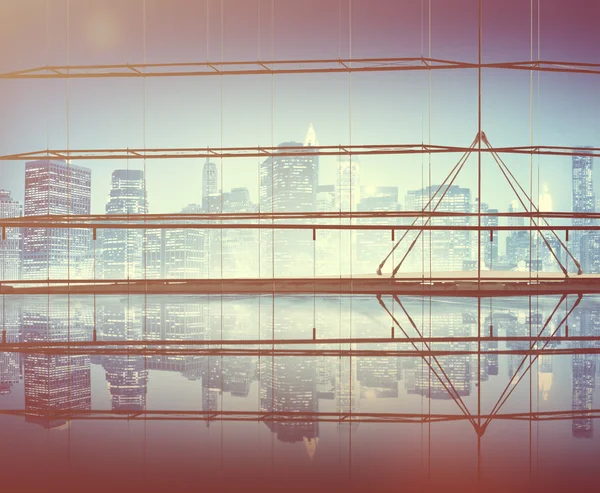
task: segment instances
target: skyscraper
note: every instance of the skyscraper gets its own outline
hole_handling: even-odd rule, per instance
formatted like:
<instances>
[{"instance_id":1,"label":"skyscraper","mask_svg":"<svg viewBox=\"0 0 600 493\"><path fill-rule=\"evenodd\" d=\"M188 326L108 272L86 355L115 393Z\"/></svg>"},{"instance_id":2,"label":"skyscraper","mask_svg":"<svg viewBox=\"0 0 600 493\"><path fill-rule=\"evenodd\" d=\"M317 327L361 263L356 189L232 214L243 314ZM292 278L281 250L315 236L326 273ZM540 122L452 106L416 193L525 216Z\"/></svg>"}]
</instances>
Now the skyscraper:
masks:
<instances>
[{"instance_id":1,"label":"skyscraper","mask_svg":"<svg viewBox=\"0 0 600 493\"><path fill-rule=\"evenodd\" d=\"M104 229L102 233L102 259L103 277L107 279L144 278L143 248L144 234L142 230L136 229ZM133 170L121 169L113 171L109 199L106 206L106 214L110 215L117 214L144 214L148 212L144 175L142 170Z\"/></svg>"},{"instance_id":2,"label":"skyscraper","mask_svg":"<svg viewBox=\"0 0 600 493\"><path fill-rule=\"evenodd\" d=\"M21 237L21 232L20 228L6 228L4 238L2 238L0 257L1 264L0 273L0 279L6 279L15 280L21 278L21 253L20 249ZM12 199L10 191L4 190L0 190L0 217L5 218L13 218L22 216L23 212L22 207L18 202Z\"/></svg>"},{"instance_id":3,"label":"skyscraper","mask_svg":"<svg viewBox=\"0 0 600 493\"><path fill-rule=\"evenodd\" d=\"M73 165L60 161L34 161L25 163L25 216L50 215L90 215L91 183L91 169ZM91 238L91 231L83 229L67 229L32 227L23 230L23 278L28 279L58 278L77 277L81 262L90 254Z\"/></svg>"},{"instance_id":4,"label":"skyscraper","mask_svg":"<svg viewBox=\"0 0 600 493\"><path fill-rule=\"evenodd\" d=\"M260 166L260 212L315 212L316 202L318 163L318 155L302 156L292 152L280 150L272 157L267 158ZM264 229L261 233L261 276L306 276L307 265L312 265L314 258L312 235L309 231L280 230L270 231ZM295 142L286 142L279 147L302 147L302 144ZM307 222L303 220L286 220L286 223Z\"/></svg>"},{"instance_id":5,"label":"skyscraper","mask_svg":"<svg viewBox=\"0 0 600 493\"><path fill-rule=\"evenodd\" d=\"M424 232L407 260L412 261L412 268L429 270L429 258L431 262L431 271L459 271L463 269L463 263L469 259L471 248L469 231L459 230ZM449 187L446 186L439 191L431 206L432 210L439 199L444 195L443 199L437 207L436 212L470 213L471 209L471 190L454 185ZM406 198L406 210L424 210L429 200L441 186L433 186L418 190L408 191ZM431 219L430 224L436 226L467 226L470 218L460 215L451 217L435 217ZM425 250L426 265L422 265L421 247ZM413 234L406 239L408 245L417 234Z\"/></svg>"},{"instance_id":6,"label":"skyscraper","mask_svg":"<svg viewBox=\"0 0 600 493\"><path fill-rule=\"evenodd\" d=\"M163 277L170 278L198 279L203 277L205 273L206 254L205 247L206 234L211 230L201 229L173 229L161 230L163 235L162 246L164 253L164 257L165 271ZM182 214L197 214L202 212L202 208L192 203L181 211Z\"/></svg>"},{"instance_id":7,"label":"skyscraper","mask_svg":"<svg viewBox=\"0 0 600 493\"><path fill-rule=\"evenodd\" d=\"M589 156L572 156L572 211L575 213L587 213L595 211L595 196L593 186L593 158ZM578 260L581 256L581 238L584 232L578 231L574 231L568 246ZM578 226L588 226L594 223L593 219L585 218L573 218L573 225Z\"/></svg>"},{"instance_id":8,"label":"skyscraper","mask_svg":"<svg viewBox=\"0 0 600 493\"><path fill-rule=\"evenodd\" d=\"M356 250L357 266L361 272L374 273L377 267L392 247L390 231L376 231L362 230L356 232ZM401 207L398 203L398 187L362 187L361 198L358 208L358 212L392 212L399 211ZM386 225L399 224L399 220L383 217L381 218L358 219L359 224L377 224Z\"/></svg>"},{"instance_id":9,"label":"skyscraper","mask_svg":"<svg viewBox=\"0 0 600 493\"><path fill-rule=\"evenodd\" d=\"M223 277L252 277L258 275L258 231L249 229L225 229L222 234L222 251ZM256 205L251 202L248 189L244 187L234 188L229 192L223 194L223 208L225 213L248 213L257 211Z\"/></svg>"},{"instance_id":10,"label":"skyscraper","mask_svg":"<svg viewBox=\"0 0 600 493\"><path fill-rule=\"evenodd\" d=\"M218 190L218 180L217 165L207 159L203 167L202 182L202 206L205 212L215 212L211 210L211 202L210 198L217 194Z\"/></svg>"}]
</instances>

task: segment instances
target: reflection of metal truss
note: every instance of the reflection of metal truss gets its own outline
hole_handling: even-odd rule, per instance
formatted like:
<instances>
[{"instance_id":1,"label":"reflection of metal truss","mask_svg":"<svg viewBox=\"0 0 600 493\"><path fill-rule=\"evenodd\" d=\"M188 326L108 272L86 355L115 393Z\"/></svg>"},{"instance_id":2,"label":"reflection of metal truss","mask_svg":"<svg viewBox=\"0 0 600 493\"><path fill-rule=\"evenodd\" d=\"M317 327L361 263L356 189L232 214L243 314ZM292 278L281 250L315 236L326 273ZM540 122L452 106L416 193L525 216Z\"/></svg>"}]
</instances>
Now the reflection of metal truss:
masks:
<instances>
[{"instance_id":1,"label":"reflection of metal truss","mask_svg":"<svg viewBox=\"0 0 600 493\"><path fill-rule=\"evenodd\" d=\"M411 343L416 351L423 353L422 357L432 373L438 379L457 406L471 423L478 436L482 436L490 423L498 413L523 378L531 369L538 357L542 355L559 354L600 354L600 348L575 348L565 349L547 348L548 344L557 333L580 303L583 298L580 294L571 307L567 309L568 305L567 296L563 295L557 303L536 336L531 340L529 349L523 350L502 350L482 351L481 340L478 341L477 350L462 350L447 351L447 355L440 351L433 351L428 343L423 342L420 351L415 343ZM442 364L436 356L471 355L477 355L479 362L481 356L488 354L520 354L524 357L515 372L515 377L510 380L494 405L489 416L483 417L480 410L481 400L481 372L479 367L477 371L478 412L476 416L471 413L463 401L459 393L455 391L452 380L446 373ZM538 348L545 331L563 303L567 302L565 308L566 312L549 337L545 337L542 346ZM392 311L388 308L381 296L377 296L379 303L394 323L408 339L408 334ZM394 294L393 299L398 305L419 337L423 335L399 298ZM529 358L529 365L517 379L518 373ZM478 331L481 336L481 329L480 320L478 320Z\"/></svg>"},{"instance_id":2,"label":"reflection of metal truss","mask_svg":"<svg viewBox=\"0 0 600 493\"><path fill-rule=\"evenodd\" d=\"M28 410L0 410L0 415L31 417L52 420L100 420L181 421L239 421L262 422L321 422L344 423L358 422L363 423L430 423L469 420L469 416L455 414L393 413L377 413L287 412L233 411L158 410L133 411L129 410L87 410L63 409L61 410L36 411ZM573 410L502 414L474 416L483 419L521 421L547 421L600 418L600 409Z\"/></svg>"},{"instance_id":3,"label":"reflection of metal truss","mask_svg":"<svg viewBox=\"0 0 600 493\"><path fill-rule=\"evenodd\" d=\"M436 349L391 350L335 349L289 349L267 348L207 348L171 347L167 348L149 347L71 347L66 343L61 347L57 346L28 348L23 346L9 350L9 346L0 345L0 352L17 352L22 353L55 355L59 354L80 355L175 356L225 356L298 357L314 356L325 357L411 357L430 358L453 356L486 355L521 355L525 357L531 356L550 355L600 354L600 348L566 348L493 350L485 351L474 349L470 350Z\"/></svg>"},{"instance_id":4,"label":"reflection of metal truss","mask_svg":"<svg viewBox=\"0 0 600 493\"><path fill-rule=\"evenodd\" d=\"M253 158L265 159L270 157L330 156L441 154L471 152L472 148L456 146L433 145L420 143L416 144L339 145L327 146L268 146L212 148L133 148L44 150L4 155L0 155L0 161L64 160L73 161L109 160L192 159ZM589 148L558 146L514 146L506 147L483 148L476 152L531 155L579 156L600 157L600 148ZM396 163L397 166L412 166L412 163Z\"/></svg>"},{"instance_id":5,"label":"reflection of metal truss","mask_svg":"<svg viewBox=\"0 0 600 493\"><path fill-rule=\"evenodd\" d=\"M119 64L91 65L59 65L43 66L0 74L0 79L61 79L84 78L124 78L203 76L300 74L371 72L421 71L462 69L494 69L591 74L600 74L600 64L552 61L531 61L496 63L473 63L421 57L406 57L404 58L364 58L260 61L202 62Z\"/></svg>"}]
</instances>

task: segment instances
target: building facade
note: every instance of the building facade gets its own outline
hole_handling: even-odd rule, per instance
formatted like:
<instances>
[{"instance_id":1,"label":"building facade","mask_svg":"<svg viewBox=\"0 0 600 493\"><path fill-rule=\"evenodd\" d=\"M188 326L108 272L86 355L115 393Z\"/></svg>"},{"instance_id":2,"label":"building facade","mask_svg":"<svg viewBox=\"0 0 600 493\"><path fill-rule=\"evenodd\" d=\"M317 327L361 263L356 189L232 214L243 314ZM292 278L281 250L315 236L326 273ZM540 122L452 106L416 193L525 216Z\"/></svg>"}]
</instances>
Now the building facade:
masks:
<instances>
[{"instance_id":1,"label":"building facade","mask_svg":"<svg viewBox=\"0 0 600 493\"><path fill-rule=\"evenodd\" d=\"M91 196L91 169L73 165L60 161L36 161L25 163L25 199L24 210L25 216L56 215L89 215ZM85 276L82 270L91 254L92 236L91 230L32 227L23 229L23 279L70 278Z\"/></svg>"}]
</instances>

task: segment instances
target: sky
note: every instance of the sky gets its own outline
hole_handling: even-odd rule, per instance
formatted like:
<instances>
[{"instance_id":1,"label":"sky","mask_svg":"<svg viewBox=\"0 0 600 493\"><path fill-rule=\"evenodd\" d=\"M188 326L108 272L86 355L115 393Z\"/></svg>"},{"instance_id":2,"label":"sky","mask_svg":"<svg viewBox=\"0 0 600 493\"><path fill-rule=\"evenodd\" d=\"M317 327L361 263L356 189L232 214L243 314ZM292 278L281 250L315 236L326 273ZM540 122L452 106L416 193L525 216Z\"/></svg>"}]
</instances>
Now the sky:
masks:
<instances>
[{"instance_id":1,"label":"sky","mask_svg":"<svg viewBox=\"0 0 600 493\"><path fill-rule=\"evenodd\" d=\"M477 133L477 73L471 70L378 73L269 75L130 79L24 80L0 79L0 155L53 148L87 149L91 148L272 146L291 141L302 142L310 123L314 125L320 145L377 144L430 144L469 146ZM421 56L471 62L477 61L477 0L303 0L5 0L0 3L0 73L50 64L85 64L229 61ZM594 75L515 72L487 69L482 74L482 127L493 145L600 145L600 100ZM600 3L588 0L503 0L482 0L482 58L484 62L543 60L600 63L600 33L595 24L600 14ZM202 160L149 160L145 161L77 161L92 169L92 213L103 213L114 168L145 168L150 212L179 212L185 205L200 202ZM440 183L460 155L359 157L362 185L398 185L402 199L407 191L429 184L431 164L431 183ZM571 209L571 165L569 157L508 156L504 159L528 191L547 185L556 210ZM246 186L258 202L259 160L251 158L218 161L221 189ZM503 211L514 197L489 157L482 158L482 201ZM18 200L23 200L23 163L3 162L0 172L0 187L10 189ZM476 156L471 157L455 184L476 189ZM336 158L321 158L321 184L335 183Z\"/></svg>"}]
</instances>

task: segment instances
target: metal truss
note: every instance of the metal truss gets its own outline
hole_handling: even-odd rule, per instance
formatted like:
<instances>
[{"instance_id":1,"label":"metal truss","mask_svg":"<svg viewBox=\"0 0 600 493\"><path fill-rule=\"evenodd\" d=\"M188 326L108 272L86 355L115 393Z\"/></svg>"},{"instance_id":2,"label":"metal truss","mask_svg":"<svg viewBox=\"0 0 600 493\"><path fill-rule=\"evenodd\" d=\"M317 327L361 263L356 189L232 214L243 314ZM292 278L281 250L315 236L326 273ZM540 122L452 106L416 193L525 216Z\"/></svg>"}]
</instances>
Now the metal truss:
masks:
<instances>
[{"instance_id":1,"label":"metal truss","mask_svg":"<svg viewBox=\"0 0 600 493\"><path fill-rule=\"evenodd\" d=\"M600 225L587 225L581 226L565 225L561 226L547 225L519 226L450 225L416 225L350 224L330 224L274 223L239 223L217 222L193 222L179 223L149 222L137 222L140 220L134 217L133 222L122 223L116 222L92 223L66 221L38 220L34 221L20 220L8 220L0 219L0 228L45 228L76 229L141 229L145 230L160 229L209 229L232 230L236 229L263 230L336 230L388 231L392 233L398 231L491 231L595 231L600 230Z\"/></svg>"},{"instance_id":2,"label":"metal truss","mask_svg":"<svg viewBox=\"0 0 600 493\"><path fill-rule=\"evenodd\" d=\"M426 423L464 421L473 418L518 421L549 421L600 418L600 409L510 413L498 413L494 415L480 415L468 416L456 414L426 413L369 413L359 412L353 413L315 412L274 412L252 411L236 411L156 410L144 410L140 411L124 410L89 410L67 409L48 410L2 409L0 415L8 416L27 417L51 420L128 420L151 421L238 421L261 422L315 422L348 423L356 422L365 423Z\"/></svg>"},{"instance_id":3,"label":"metal truss","mask_svg":"<svg viewBox=\"0 0 600 493\"><path fill-rule=\"evenodd\" d=\"M301 74L418 71L467 69L495 69L529 71L592 74L600 74L600 64L556 61L525 61L494 63L477 63L420 57L403 57L399 58L365 58L250 61L210 62L210 61L170 63L109 64L99 65L50 65L2 73L0 79L63 79L92 78L138 78L204 76Z\"/></svg>"},{"instance_id":4,"label":"metal truss","mask_svg":"<svg viewBox=\"0 0 600 493\"><path fill-rule=\"evenodd\" d=\"M271 157L342 156L431 154L441 154L474 152L470 147L421 144L389 144L310 146L286 146L276 147L270 146L206 148L130 148L92 149L51 149L4 155L0 155L0 161L64 160L64 161L121 160L186 159L267 158ZM479 149L475 152L509 154L600 157L600 148L590 148L559 146L514 146L512 147L495 147Z\"/></svg>"},{"instance_id":5,"label":"metal truss","mask_svg":"<svg viewBox=\"0 0 600 493\"><path fill-rule=\"evenodd\" d=\"M14 218L0 218L3 224L12 224L16 222L39 223L44 223L48 221L58 221L66 223L79 223L92 225L96 222L109 221L155 222L160 221L183 221L182 225L190 221L260 221L326 219L330 220L334 219L383 219L445 217L485 217L514 218L518 217L527 218L545 218L576 219L574 218L600 219L600 212L498 212L466 213L460 212L420 210L408 211L364 211L298 212L244 212L222 213L215 212L207 213L168 213L146 214L91 214L87 215L67 214L54 214L29 216Z\"/></svg>"}]
</instances>

